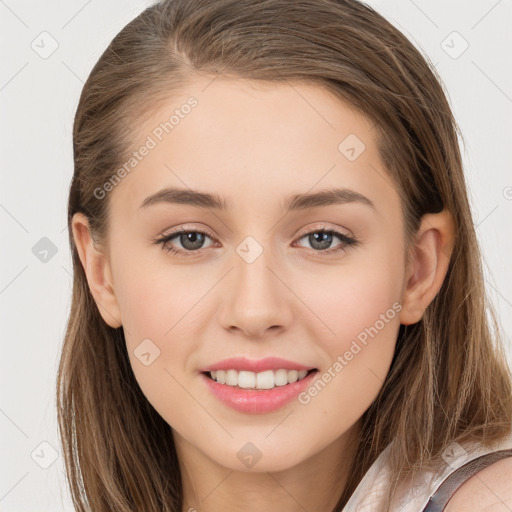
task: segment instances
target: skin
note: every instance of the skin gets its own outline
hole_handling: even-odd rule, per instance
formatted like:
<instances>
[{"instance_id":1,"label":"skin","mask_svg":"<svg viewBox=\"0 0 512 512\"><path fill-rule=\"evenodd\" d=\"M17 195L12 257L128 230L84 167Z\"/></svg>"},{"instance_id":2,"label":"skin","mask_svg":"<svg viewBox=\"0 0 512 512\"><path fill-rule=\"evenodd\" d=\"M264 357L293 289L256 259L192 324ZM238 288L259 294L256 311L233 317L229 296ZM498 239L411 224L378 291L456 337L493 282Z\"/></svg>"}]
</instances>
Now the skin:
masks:
<instances>
[{"instance_id":1,"label":"skin","mask_svg":"<svg viewBox=\"0 0 512 512\"><path fill-rule=\"evenodd\" d=\"M73 233L93 296L107 325L124 328L128 353L138 383L152 405L172 427L184 482L184 511L192 507L202 511L256 511L273 509L331 511L344 487L348 463L362 416L380 391L390 366L400 324L416 323L439 290L446 274L453 237L453 225L448 212L424 216L414 244L413 258L407 263L400 196L378 157L373 123L317 85L280 83L268 85L244 80L195 78L193 82L139 126L133 146L138 149L149 133L192 95L199 103L106 198L111 202L108 248L102 253L92 243L86 218L78 213L73 219ZM397 302L402 308L307 405L293 401L280 410L264 414L243 414L227 407L208 392L198 373L201 368L228 357L245 356L253 360L275 355L326 371L346 352L357 335L372 325ZM225 213L188 205L162 204L139 208L144 199L167 185L218 194L232 203ZM311 193L335 187L346 187L371 199L375 208L354 202L285 213L279 205L292 194ZM191 256L172 255L151 240L184 225L188 231L207 230L213 235ZM358 239L358 245L346 247L336 235L325 250L305 235L324 227ZM160 356L149 366L143 365L133 353L142 340L149 338L160 350ZM264 250L253 263L246 262L235 250L247 236L252 236ZM351 162L337 148L350 133L365 143L365 150ZM249 441L263 456L250 468L236 456ZM186 249L177 236L169 245ZM325 251L345 247L334 255Z\"/></svg>"},{"instance_id":2,"label":"skin","mask_svg":"<svg viewBox=\"0 0 512 512\"><path fill-rule=\"evenodd\" d=\"M512 458L509 457L496 462L481 470L473 476L464 482L446 505L445 512L465 512L468 510L485 510L485 512L510 512L512 509L512 489L510 482L512 475Z\"/></svg>"},{"instance_id":3,"label":"skin","mask_svg":"<svg viewBox=\"0 0 512 512\"><path fill-rule=\"evenodd\" d=\"M472 511L479 512L483 511L488 512L510 512L512 509L512 488L510 484L512 475L512 458L506 458L492 464L486 468L480 471L470 478L460 487L447 504L445 508L445 512L461 512Z\"/></svg>"}]
</instances>

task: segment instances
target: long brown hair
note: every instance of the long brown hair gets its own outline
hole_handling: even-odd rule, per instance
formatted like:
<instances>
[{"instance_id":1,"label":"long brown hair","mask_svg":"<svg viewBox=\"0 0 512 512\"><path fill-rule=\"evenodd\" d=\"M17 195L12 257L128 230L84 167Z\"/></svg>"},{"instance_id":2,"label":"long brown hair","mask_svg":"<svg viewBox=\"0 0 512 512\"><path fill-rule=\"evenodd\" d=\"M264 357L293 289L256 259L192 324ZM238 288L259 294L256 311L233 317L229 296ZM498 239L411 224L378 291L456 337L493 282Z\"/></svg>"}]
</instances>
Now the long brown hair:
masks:
<instances>
[{"instance_id":1,"label":"long brown hair","mask_svg":"<svg viewBox=\"0 0 512 512\"><path fill-rule=\"evenodd\" d=\"M171 428L147 401L135 379L129 363L122 328L111 328L104 322L93 299L73 239L71 220L76 211L86 215L97 246L107 248L109 198L99 199L94 191L110 179L133 148L133 134L140 120L199 73L275 82L304 81L323 86L376 123L379 152L402 197L407 240L411 241L424 214L447 208L455 220L455 243L448 271L441 289L418 323L400 328L391 369L375 401L366 412L346 485L335 510L341 510L374 460L394 438L390 454L395 484L415 471L439 465L442 452L451 442L479 441L488 447L506 437L512 423L512 381L495 316L485 296L480 254L467 195L458 140L461 135L435 69L410 41L372 8L354 0L164 0L144 10L115 37L92 70L81 94L73 126L74 173L69 193L68 224L74 276L71 309L57 377L57 404L59 428L73 503L77 510L112 511L152 510L180 512L183 502L180 471Z\"/></svg>"}]
</instances>

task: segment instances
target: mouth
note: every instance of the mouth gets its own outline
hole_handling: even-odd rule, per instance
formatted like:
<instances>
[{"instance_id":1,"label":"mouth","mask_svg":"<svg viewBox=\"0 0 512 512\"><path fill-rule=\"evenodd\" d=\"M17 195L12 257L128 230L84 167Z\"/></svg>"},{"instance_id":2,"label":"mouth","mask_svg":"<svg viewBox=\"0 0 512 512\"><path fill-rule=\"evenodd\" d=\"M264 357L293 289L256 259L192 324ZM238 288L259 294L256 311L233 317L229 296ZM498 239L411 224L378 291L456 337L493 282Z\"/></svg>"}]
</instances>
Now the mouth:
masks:
<instances>
[{"instance_id":1,"label":"mouth","mask_svg":"<svg viewBox=\"0 0 512 512\"><path fill-rule=\"evenodd\" d=\"M290 370L284 369L266 370L258 373L244 370L239 371L234 369L206 371L201 373L214 382L238 389L251 390L257 391L260 390L267 390L290 385L300 381L319 370L315 368L308 370Z\"/></svg>"},{"instance_id":2,"label":"mouth","mask_svg":"<svg viewBox=\"0 0 512 512\"><path fill-rule=\"evenodd\" d=\"M309 369L305 368L297 369L277 368L279 369L268 369L258 372L231 369L223 370L219 369L202 371L199 374L208 391L222 403L235 411L246 414L264 414L274 412L294 402L297 398L307 387L312 385L319 373L317 368Z\"/></svg>"}]
</instances>

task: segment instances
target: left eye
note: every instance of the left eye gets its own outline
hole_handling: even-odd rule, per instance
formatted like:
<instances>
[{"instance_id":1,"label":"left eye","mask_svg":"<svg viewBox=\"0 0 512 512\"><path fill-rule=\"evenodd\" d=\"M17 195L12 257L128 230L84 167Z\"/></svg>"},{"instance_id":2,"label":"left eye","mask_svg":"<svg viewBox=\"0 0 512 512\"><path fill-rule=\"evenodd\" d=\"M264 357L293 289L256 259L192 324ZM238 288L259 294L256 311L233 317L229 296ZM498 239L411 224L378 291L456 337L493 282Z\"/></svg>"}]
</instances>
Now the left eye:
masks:
<instances>
[{"instance_id":1,"label":"left eye","mask_svg":"<svg viewBox=\"0 0 512 512\"><path fill-rule=\"evenodd\" d=\"M187 230L183 229L178 232L173 233L156 240L155 243L162 245L163 249L174 254L188 256L198 252L202 248L206 238L213 238L206 233L196 230ZM310 244L311 249L315 249L315 252L332 253L346 250L346 248L358 244L357 240L335 230L317 229L301 236L298 240L306 238ZM333 249L329 249L332 243L334 238L338 238L342 243ZM181 245L181 248L177 248L170 242L176 238Z\"/></svg>"},{"instance_id":2,"label":"left eye","mask_svg":"<svg viewBox=\"0 0 512 512\"><path fill-rule=\"evenodd\" d=\"M357 241L355 239L334 230L317 229L306 234L299 238L299 240L306 237L312 249L319 249L315 252L325 252L330 253L345 250L346 246L356 245ZM332 243L334 238L338 238L342 243L337 248L329 249Z\"/></svg>"}]
</instances>

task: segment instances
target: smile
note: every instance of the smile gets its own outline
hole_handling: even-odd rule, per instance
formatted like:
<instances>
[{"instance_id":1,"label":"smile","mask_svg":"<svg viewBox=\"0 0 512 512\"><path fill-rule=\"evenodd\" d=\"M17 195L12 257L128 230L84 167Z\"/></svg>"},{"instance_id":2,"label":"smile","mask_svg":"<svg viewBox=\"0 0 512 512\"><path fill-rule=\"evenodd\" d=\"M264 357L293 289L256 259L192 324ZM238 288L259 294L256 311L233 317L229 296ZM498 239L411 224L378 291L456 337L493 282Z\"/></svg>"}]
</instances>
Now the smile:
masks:
<instances>
[{"instance_id":1,"label":"smile","mask_svg":"<svg viewBox=\"0 0 512 512\"><path fill-rule=\"evenodd\" d=\"M206 375L218 383L233 387L237 387L243 389L256 389L263 390L272 389L278 386L284 386L288 384L292 384L305 378L309 372L306 370L288 370L284 369L268 370L256 373L251 371L238 371L234 369L220 370L206 372Z\"/></svg>"},{"instance_id":2,"label":"smile","mask_svg":"<svg viewBox=\"0 0 512 512\"><path fill-rule=\"evenodd\" d=\"M200 376L209 392L222 403L232 409L241 413L256 414L262 414L276 411L296 400L299 395L312 384L315 378L319 373L318 369L306 370L288 370L282 369L265 371L257 373L249 371L238 371L234 370L221 370L202 372ZM229 382L220 383L221 379Z\"/></svg>"}]
</instances>

